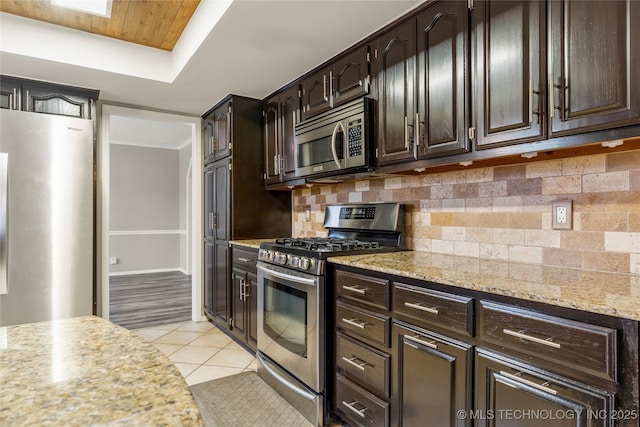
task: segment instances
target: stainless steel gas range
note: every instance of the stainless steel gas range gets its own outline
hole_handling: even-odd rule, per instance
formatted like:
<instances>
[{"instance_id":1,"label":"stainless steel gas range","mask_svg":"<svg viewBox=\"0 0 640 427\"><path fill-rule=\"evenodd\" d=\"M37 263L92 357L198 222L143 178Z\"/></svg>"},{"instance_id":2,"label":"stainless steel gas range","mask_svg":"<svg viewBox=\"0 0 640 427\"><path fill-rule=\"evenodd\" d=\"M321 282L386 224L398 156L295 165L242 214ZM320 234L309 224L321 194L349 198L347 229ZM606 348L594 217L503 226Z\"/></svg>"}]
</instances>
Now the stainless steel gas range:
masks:
<instances>
[{"instance_id":1,"label":"stainless steel gas range","mask_svg":"<svg viewBox=\"0 0 640 427\"><path fill-rule=\"evenodd\" d=\"M327 274L327 257L345 255L394 251L404 249L405 214L403 205L395 203L328 205L325 212L324 226L328 231L327 238L284 238L260 245L258 265L258 374L297 408L312 423L319 426L329 419L330 392L326 374L327 366L331 366L331 345L332 315L332 288L331 279Z\"/></svg>"}]
</instances>

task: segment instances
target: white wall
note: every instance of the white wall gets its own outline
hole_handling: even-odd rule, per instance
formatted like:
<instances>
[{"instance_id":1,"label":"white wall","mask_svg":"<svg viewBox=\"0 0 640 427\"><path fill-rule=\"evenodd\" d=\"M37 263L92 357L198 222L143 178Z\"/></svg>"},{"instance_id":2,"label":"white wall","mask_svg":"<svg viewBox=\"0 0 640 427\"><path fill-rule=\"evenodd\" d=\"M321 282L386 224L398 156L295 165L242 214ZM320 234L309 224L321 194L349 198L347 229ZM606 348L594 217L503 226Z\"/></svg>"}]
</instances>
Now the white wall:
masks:
<instances>
[{"instance_id":1,"label":"white wall","mask_svg":"<svg viewBox=\"0 0 640 427\"><path fill-rule=\"evenodd\" d=\"M111 200L110 205L110 257L118 258L118 263L110 266L110 274L118 274L185 269L181 261L181 211L184 204L180 194L184 192L184 179L181 179L180 154L178 150L163 149L111 144L110 149L111 168L110 181Z\"/></svg>"}]
</instances>

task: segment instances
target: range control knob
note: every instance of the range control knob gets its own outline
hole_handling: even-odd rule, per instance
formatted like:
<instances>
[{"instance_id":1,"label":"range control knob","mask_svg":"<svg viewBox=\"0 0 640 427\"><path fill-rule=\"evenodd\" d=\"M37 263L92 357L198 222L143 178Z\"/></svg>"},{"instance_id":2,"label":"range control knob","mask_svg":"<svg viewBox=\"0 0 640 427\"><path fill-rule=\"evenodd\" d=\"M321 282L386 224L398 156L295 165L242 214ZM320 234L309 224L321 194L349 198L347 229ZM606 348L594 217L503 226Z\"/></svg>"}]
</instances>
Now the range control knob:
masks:
<instances>
[{"instance_id":1,"label":"range control knob","mask_svg":"<svg viewBox=\"0 0 640 427\"><path fill-rule=\"evenodd\" d=\"M288 265L289 265L294 268L298 268L300 264L301 258L301 257L290 255L288 259Z\"/></svg>"},{"instance_id":2,"label":"range control knob","mask_svg":"<svg viewBox=\"0 0 640 427\"><path fill-rule=\"evenodd\" d=\"M311 263L309 258L303 257L301 257L300 260L299 264L299 268L303 270L308 270L309 268Z\"/></svg>"},{"instance_id":3,"label":"range control knob","mask_svg":"<svg viewBox=\"0 0 640 427\"><path fill-rule=\"evenodd\" d=\"M284 265L287 263L287 255L283 253L277 252L275 252L275 262L279 264Z\"/></svg>"}]
</instances>

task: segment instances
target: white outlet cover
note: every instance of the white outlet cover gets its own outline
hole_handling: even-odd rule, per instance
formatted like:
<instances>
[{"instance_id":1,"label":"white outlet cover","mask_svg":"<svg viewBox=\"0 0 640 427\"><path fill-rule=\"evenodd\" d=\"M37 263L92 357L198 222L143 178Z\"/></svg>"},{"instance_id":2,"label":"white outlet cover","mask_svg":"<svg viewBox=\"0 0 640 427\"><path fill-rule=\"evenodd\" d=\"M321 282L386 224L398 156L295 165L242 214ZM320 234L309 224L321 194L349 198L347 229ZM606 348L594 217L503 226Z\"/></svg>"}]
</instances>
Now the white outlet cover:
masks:
<instances>
[{"instance_id":1,"label":"white outlet cover","mask_svg":"<svg viewBox=\"0 0 640 427\"><path fill-rule=\"evenodd\" d=\"M552 229L567 230L572 229L572 200L560 200L552 203Z\"/></svg>"}]
</instances>

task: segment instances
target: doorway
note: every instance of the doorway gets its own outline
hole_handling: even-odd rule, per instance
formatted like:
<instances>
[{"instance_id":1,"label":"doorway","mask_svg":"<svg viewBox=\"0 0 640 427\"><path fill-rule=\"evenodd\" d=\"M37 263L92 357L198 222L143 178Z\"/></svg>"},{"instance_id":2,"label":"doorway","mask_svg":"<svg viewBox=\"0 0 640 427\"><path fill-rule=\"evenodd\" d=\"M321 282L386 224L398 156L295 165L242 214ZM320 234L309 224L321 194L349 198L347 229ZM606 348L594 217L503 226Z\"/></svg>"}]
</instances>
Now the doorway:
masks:
<instances>
[{"instance_id":1,"label":"doorway","mask_svg":"<svg viewBox=\"0 0 640 427\"><path fill-rule=\"evenodd\" d=\"M98 176L97 185L97 261L98 315L106 319L110 318L109 296L110 292L109 280L110 274L143 273L161 273L164 267L152 255L147 257L134 255L146 252L140 248L156 249L163 241L179 242L179 255L164 263L165 272L178 270L191 277L191 320L200 322L203 318L202 305L200 228L201 200L193 195L201 194L201 180L191 178L201 175L200 118L119 106L102 104L100 136L97 151ZM122 199L122 194L112 194L113 179L122 171L113 171L114 167L126 163L138 176L133 175L123 180L118 185L129 193L128 182L137 184L138 190L145 193L144 182L150 185L154 182L153 172L161 178L164 170L154 171L153 166L146 175L144 169L150 167L154 157L161 159L175 155L166 151L174 149L182 152L176 174L181 184L175 185L180 196L176 201L179 207L180 226L165 225L174 223L162 217L169 209L163 209L162 204L168 201L150 199L147 203L137 203L138 215L145 218L155 215L150 225L144 227L134 222L126 223L127 215L112 209L116 205L127 205ZM185 141L177 141L181 146L170 147L159 145L166 135L174 130L187 134ZM135 202L139 202L132 189L132 194L125 194ZM114 249L123 254L122 259L113 253ZM128 130L133 138L123 137ZM134 139L134 143L122 139ZM161 199L168 196L162 192ZM114 230L113 225L117 225L119 229Z\"/></svg>"}]
</instances>

